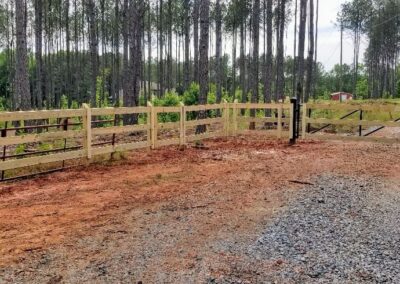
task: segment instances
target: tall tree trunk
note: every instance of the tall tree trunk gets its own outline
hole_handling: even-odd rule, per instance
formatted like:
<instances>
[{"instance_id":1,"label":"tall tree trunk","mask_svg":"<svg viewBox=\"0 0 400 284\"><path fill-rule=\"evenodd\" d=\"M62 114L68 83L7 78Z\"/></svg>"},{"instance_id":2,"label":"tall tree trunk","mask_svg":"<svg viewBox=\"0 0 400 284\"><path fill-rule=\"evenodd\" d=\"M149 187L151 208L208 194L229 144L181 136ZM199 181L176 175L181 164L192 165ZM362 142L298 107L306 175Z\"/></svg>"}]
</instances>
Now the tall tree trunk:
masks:
<instances>
[{"instance_id":1,"label":"tall tree trunk","mask_svg":"<svg viewBox=\"0 0 400 284\"><path fill-rule=\"evenodd\" d=\"M152 92L152 75L151 77L152 71L152 33L151 14L151 5L149 0L148 2L148 35L147 33L148 39L148 68L147 72L148 72L147 76L148 84L148 89L149 95L147 98L147 100L151 100Z\"/></svg>"},{"instance_id":2,"label":"tall tree trunk","mask_svg":"<svg viewBox=\"0 0 400 284\"><path fill-rule=\"evenodd\" d=\"M64 18L65 24L65 30L66 52L67 67L66 82L66 88L65 93L67 97L68 101L68 108L71 108L73 99L71 90L72 90L71 59L70 41L71 39L69 22L70 23L69 13L70 7L70 0L65 0L64 12L65 14Z\"/></svg>"},{"instance_id":3,"label":"tall tree trunk","mask_svg":"<svg viewBox=\"0 0 400 284\"><path fill-rule=\"evenodd\" d=\"M127 72L128 76L127 85L127 93L124 92L124 106L128 107L132 107L139 106L139 97L141 85L142 61L142 48L143 26L144 4L142 0L135 0L129 7L128 11L129 15L129 41L130 53L129 66ZM137 124L137 115L131 115L129 116L125 116L124 121L125 124Z\"/></svg>"},{"instance_id":4,"label":"tall tree trunk","mask_svg":"<svg viewBox=\"0 0 400 284\"><path fill-rule=\"evenodd\" d=\"M293 60L293 80L292 85L293 91L292 89L293 95L294 98L296 96L297 70L297 54L296 56L297 48L297 30L298 12L298 0L295 0L295 12L294 17L295 15L294 32L294 41Z\"/></svg>"},{"instance_id":5,"label":"tall tree trunk","mask_svg":"<svg viewBox=\"0 0 400 284\"><path fill-rule=\"evenodd\" d=\"M119 4L120 0L115 0L115 15L114 32L114 36L115 48L114 46L115 54L115 60L114 81L114 93L113 95L115 99L114 103L115 107L120 105L120 88L121 90L120 81L120 48L120 29L119 25L120 21L120 13Z\"/></svg>"},{"instance_id":6,"label":"tall tree trunk","mask_svg":"<svg viewBox=\"0 0 400 284\"><path fill-rule=\"evenodd\" d=\"M184 62L185 67L184 70L184 90L186 90L189 88L190 80L190 0L184 0L184 18L184 27L185 47L184 45L185 53L185 57Z\"/></svg>"},{"instance_id":7,"label":"tall tree trunk","mask_svg":"<svg viewBox=\"0 0 400 284\"><path fill-rule=\"evenodd\" d=\"M273 74L272 76L273 69L273 65L272 44L273 22L273 4L273 0L267 0L267 45L266 68L265 86L264 95L264 102L266 103L270 103L272 99L272 82Z\"/></svg>"},{"instance_id":8,"label":"tall tree trunk","mask_svg":"<svg viewBox=\"0 0 400 284\"><path fill-rule=\"evenodd\" d=\"M259 85L259 36L260 14L260 0L254 0L253 9L253 14L252 18L253 30L252 34L253 36L253 48L251 74L252 72L251 87L252 91L251 102L256 103L258 102L259 92L258 83ZM253 108L251 111L251 117L255 117L256 112ZM255 129L255 124L253 121L250 125L250 129Z\"/></svg>"},{"instance_id":9,"label":"tall tree trunk","mask_svg":"<svg viewBox=\"0 0 400 284\"><path fill-rule=\"evenodd\" d=\"M129 74L128 76L129 68L129 21L129 2L128 0L124 0L123 5L123 25L122 29L123 45L123 102L125 105L125 97L128 96L128 90Z\"/></svg>"},{"instance_id":10,"label":"tall tree trunk","mask_svg":"<svg viewBox=\"0 0 400 284\"><path fill-rule=\"evenodd\" d=\"M314 36L314 0L309 0L309 40L307 66L306 84L305 89L305 102L309 102L308 101L311 96L313 78L314 58L314 47L315 43Z\"/></svg>"},{"instance_id":11,"label":"tall tree trunk","mask_svg":"<svg viewBox=\"0 0 400 284\"><path fill-rule=\"evenodd\" d=\"M194 50L194 62L193 81L199 83L199 12L200 6L202 2L201 0L194 0L193 15L193 30Z\"/></svg>"},{"instance_id":12,"label":"tall tree trunk","mask_svg":"<svg viewBox=\"0 0 400 284\"><path fill-rule=\"evenodd\" d=\"M205 105L207 102L207 97L209 89L209 57L208 59L209 53L209 12L210 0L202 0L200 6L200 27L201 31L200 38L200 51L199 74L200 84L199 105ZM205 132L206 126L201 124L196 131L199 133ZM199 118L202 119L206 118L206 113L203 111L199 111Z\"/></svg>"},{"instance_id":13,"label":"tall tree trunk","mask_svg":"<svg viewBox=\"0 0 400 284\"><path fill-rule=\"evenodd\" d=\"M240 24L240 75L240 87L242 91L242 95L241 102L246 104L247 100L247 94L246 89L247 91L246 84L246 65L245 44L246 40L245 35L245 24L243 19Z\"/></svg>"},{"instance_id":14,"label":"tall tree trunk","mask_svg":"<svg viewBox=\"0 0 400 284\"><path fill-rule=\"evenodd\" d=\"M173 17L172 4L172 0L168 0L168 47L167 68L167 87L169 91L172 89L173 85L173 72L172 51L172 37Z\"/></svg>"},{"instance_id":15,"label":"tall tree trunk","mask_svg":"<svg viewBox=\"0 0 400 284\"><path fill-rule=\"evenodd\" d=\"M35 89L36 107L40 110L43 106L43 71L42 48L43 26L43 5L42 0L35 0L35 47L36 71Z\"/></svg>"},{"instance_id":16,"label":"tall tree trunk","mask_svg":"<svg viewBox=\"0 0 400 284\"><path fill-rule=\"evenodd\" d=\"M297 98L299 102L303 100L304 73L305 65L304 59L305 41L306 24L307 14L307 0L300 0L300 17L299 32L298 55L298 60L297 83Z\"/></svg>"},{"instance_id":17,"label":"tall tree trunk","mask_svg":"<svg viewBox=\"0 0 400 284\"><path fill-rule=\"evenodd\" d=\"M90 100L92 106L96 106L96 87L97 83L98 65L98 39L97 35L96 14L96 8L94 0L87 0L86 5L88 19L89 25L89 35L90 57L91 61L90 88Z\"/></svg>"},{"instance_id":18,"label":"tall tree trunk","mask_svg":"<svg viewBox=\"0 0 400 284\"><path fill-rule=\"evenodd\" d=\"M29 82L27 64L27 35L26 31L27 19L26 2L23 0L15 0L15 9L16 31L16 70L15 81L14 104L14 110L29 110L31 107L31 98Z\"/></svg>"},{"instance_id":19,"label":"tall tree trunk","mask_svg":"<svg viewBox=\"0 0 400 284\"><path fill-rule=\"evenodd\" d=\"M312 84L312 91L314 102L316 99L317 95L316 91L316 86L318 78L318 39L319 19L319 0L315 0L317 1L316 8L316 18L315 37L315 50L314 57L315 55L314 62L314 69L313 73L314 73Z\"/></svg>"},{"instance_id":20,"label":"tall tree trunk","mask_svg":"<svg viewBox=\"0 0 400 284\"><path fill-rule=\"evenodd\" d=\"M163 96L165 91L164 80L164 63L163 54L164 50L163 25L163 0L160 0L159 3L159 86L160 84L159 92L159 96L161 97Z\"/></svg>"},{"instance_id":21,"label":"tall tree trunk","mask_svg":"<svg viewBox=\"0 0 400 284\"><path fill-rule=\"evenodd\" d=\"M220 103L222 99L222 82L223 78L222 61L221 52L222 54L222 14L220 0L217 0L215 8L216 18L216 69L215 67L216 73L216 103Z\"/></svg>"},{"instance_id":22,"label":"tall tree trunk","mask_svg":"<svg viewBox=\"0 0 400 284\"><path fill-rule=\"evenodd\" d=\"M285 96L284 90L285 85L284 70L284 36L286 16L286 0L280 0L280 4L278 8L277 43L277 62L276 66L277 72L277 77L276 92L275 97L276 101L280 100L284 100Z\"/></svg>"}]
</instances>

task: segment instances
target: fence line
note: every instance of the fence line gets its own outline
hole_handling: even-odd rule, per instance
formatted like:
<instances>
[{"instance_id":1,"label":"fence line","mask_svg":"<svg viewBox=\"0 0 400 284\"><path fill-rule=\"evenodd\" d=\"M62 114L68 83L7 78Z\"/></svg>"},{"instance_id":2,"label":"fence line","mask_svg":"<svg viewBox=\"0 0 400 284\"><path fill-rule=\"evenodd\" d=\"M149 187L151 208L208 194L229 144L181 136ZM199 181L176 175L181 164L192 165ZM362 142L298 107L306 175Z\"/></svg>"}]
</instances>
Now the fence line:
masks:
<instances>
[{"instance_id":1,"label":"fence line","mask_svg":"<svg viewBox=\"0 0 400 284\"><path fill-rule=\"evenodd\" d=\"M286 136L287 132L283 130L284 125L291 125L292 115L284 113L292 108L290 104L242 104L237 102L231 103L225 101L221 104L189 106L158 107L149 102L146 107L98 108L92 108L84 104L82 109L72 110L63 110L12 112L0 113L0 122L6 123L0 139L0 144L3 148L3 156L0 162L0 169L4 180L4 171L62 161L64 166L64 161L83 158L90 160L95 156L138 149L148 148L155 149L159 147L170 145L179 145L183 146L188 143L210 138L234 136L246 129L250 123L258 123L275 126L276 130L269 132L279 138ZM64 141L64 147L51 150L8 155L6 150L10 151L15 147L37 143L48 142L55 143L59 140ZM139 141L116 143L116 135L127 134L141 138L143 133L147 139ZM276 117L250 117L247 112L252 109L257 110L270 110ZM174 114L180 117L178 121L160 121L159 115ZM120 125L121 118L134 117L138 123L131 125ZM112 134L112 140L95 144L93 139ZM39 129L48 131L56 127L56 131L32 134L31 129ZM179 133L174 137L158 137L166 133L169 135ZM197 131L199 126L205 126L206 132ZM99 127L96 125L113 123L113 126ZM71 147L67 147L67 140L76 143ZM17 125L17 127L6 129L7 125ZM51 119L56 119L58 123L50 124ZM244 109L244 115L239 112ZM22 130L29 133L20 133ZM76 129L71 129L72 125Z\"/></svg>"}]
</instances>

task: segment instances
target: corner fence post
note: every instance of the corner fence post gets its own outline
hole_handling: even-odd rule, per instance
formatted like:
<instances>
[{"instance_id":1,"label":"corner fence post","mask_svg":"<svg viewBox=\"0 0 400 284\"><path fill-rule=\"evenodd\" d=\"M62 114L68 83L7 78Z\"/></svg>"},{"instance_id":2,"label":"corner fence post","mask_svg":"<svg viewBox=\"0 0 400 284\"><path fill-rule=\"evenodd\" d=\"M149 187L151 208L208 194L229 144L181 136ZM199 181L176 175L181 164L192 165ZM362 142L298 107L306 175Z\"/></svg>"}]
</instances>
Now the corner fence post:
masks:
<instances>
[{"instance_id":1,"label":"corner fence post","mask_svg":"<svg viewBox=\"0 0 400 284\"><path fill-rule=\"evenodd\" d=\"M183 102L180 102L181 111L180 112L180 146L185 146L186 142L186 125L185 127L186 121L186 110L185 106Z\"/></svg>"},{"instance_id":2,"label":"corner fence post","mask_svg":"<svg viewBox=\"0 0 400 284\"><path fill-rule=\"evenodd\" d=\"M289 101L291 102L290 115L290 144L292 144L292 145L296 143L297 133L297 111L296 113L298 103L296 98L293 98Z\"/></svg>"},{"instance_id":3,"label":"corner fence post","mask_svg":"<svg viewBox=\"0 0 400 284\"><path fill-rule=\"evenodd\" d=\"M91 109L88 104L83 104L83 107L85 111L85 115L83 117L83 125L85 132L83 147L86 152L87 158L90 159L92 158L92 118Z\"/></svg>"}]
</instances>

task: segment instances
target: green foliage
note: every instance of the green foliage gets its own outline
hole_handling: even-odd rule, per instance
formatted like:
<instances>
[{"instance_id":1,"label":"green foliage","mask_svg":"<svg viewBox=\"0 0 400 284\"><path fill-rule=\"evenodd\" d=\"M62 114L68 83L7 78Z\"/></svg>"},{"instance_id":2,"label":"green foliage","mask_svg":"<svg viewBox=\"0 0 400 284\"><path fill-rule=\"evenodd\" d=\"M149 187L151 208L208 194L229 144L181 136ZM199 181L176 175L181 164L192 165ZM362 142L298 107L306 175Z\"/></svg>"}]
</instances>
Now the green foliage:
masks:
<instances>
[{"instance_id":1,"label":"green foliage","mask_svg":"<svg viewBox=\"0 0 400 284\"><path fill-rule=\"evenodd\" d=\"M159 99L161 98L157 98L153 100L153 105L156 106L164 106L166 107L179 106L181 101L179 96L174 92L167 92L164 97L165 98ZM167 122L176 122L180 120L179 116L181 116L177 113L161 113L158 118L160 122L164 123Z\"/></svg>"},{"instance_id":2,"label":"green foliage","mask_svg":"<svg viewBox=\"0 0 400 284\"><path fill-rule=\"evenodd\" d=\"M20 144L16 147L15 152L16 156L17 155L25 153L26 148L25 144Z\"/></svg>"},{"instance_id":3,"label":"green foliage","mask_svg":"<svg viewBox=\"0 0 400 284\"><path fill-rule=\"evenodd\" d=\"M108 107L109 103L108 99L110 95L108 89L105 85L107 83L102 79L105 79L110 76L111 72L109 68L106 68L101 71L99 76L97 76L96 89L96 105L102 107Z\"/></svg>"},{"instance_id":4,"label":"green foliage","mask_svg":"<svg viewBox=\"0 0 400 284\"><path fill-rule=\"evenodd\" d=\"M200 91L200 88L198 84L194 83L192 83L187 91L184 92L183 99L183 103L186 105L193 105L197 104Z\"/></svg>"},{"instance_id":5,"label":"green foliage","mask_svg":"<svg viewBox=\"0 0 400 284\"><path fill-rule=\"evenodd\" d=\"M68 99L66 95L62 95L60 99L60 105L62 109L67 109L68 107Z\"/></svg>"},{"instance_id":6,"label":"green foliage","mask_svg":"<svg viewBox=\"0 0 400 284\"><path fill-rule=\"evenodd\" d=\"M358 80L356 87L357 98L367 99L369 95L368 92L368 82L366 78L360 78L362 79Z\"/></svg>"}]
</instances>

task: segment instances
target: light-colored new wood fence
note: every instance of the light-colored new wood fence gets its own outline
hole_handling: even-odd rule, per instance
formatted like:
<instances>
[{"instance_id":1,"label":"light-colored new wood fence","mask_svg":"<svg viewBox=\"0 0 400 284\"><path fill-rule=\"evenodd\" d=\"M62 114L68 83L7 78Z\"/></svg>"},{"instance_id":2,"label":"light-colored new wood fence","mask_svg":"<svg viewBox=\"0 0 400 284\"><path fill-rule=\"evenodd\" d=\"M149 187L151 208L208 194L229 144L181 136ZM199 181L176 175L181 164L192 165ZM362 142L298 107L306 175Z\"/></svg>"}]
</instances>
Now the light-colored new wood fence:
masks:
<instances>
[{"instance_id":1,"label":"light-colored new wood fence","mask_svg":"<svg viewBox=\"0 0 400 284\"><path fill-rule=\"evenodd\" d=\"M269 124L276 128L270 132L278 138L285 137L288 132L284 128L289 125L292 118L291 104L240 104L236 102L232 103L224 102L220 104L191 106L162 107L154 106L150 103L145 107L97 108L91 108L84 104L82 109L72 110L58 110L11 112L0 113L0 121L4 126L0 140L0 144L3 148L3 155L0 162L0 172L4 171L62 161L85 158L89 160L95 156L146 148L155 148L171 145L181 145L210 138L225 137L242 133L244 128L248 129L249 123ZM64 146L54 151L35 151L19 154L14 154L21 145L39 145L45 143L54 143L61 140ZM164 121L160 118L168 114L174 114L177 119L170 121ZM27 130L26 125L36 125L41 131L36 132ZM72 122L73 127L60 127L61 121ZM256 112L256 117L249 117L247 112L251 109ZM267 117L261 112L266 110L270 111L272 117ZM132 125L124 123L125 119L136 122ZM122 139L116 139L116 135L123 135ZM198 126L204 126L201 132ZM51 121L58 121L53 125ZM68 143L73 146L67 148ZM7 125L12 126L7 129Z\"/></svg>"}]
</instances>

